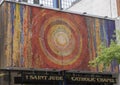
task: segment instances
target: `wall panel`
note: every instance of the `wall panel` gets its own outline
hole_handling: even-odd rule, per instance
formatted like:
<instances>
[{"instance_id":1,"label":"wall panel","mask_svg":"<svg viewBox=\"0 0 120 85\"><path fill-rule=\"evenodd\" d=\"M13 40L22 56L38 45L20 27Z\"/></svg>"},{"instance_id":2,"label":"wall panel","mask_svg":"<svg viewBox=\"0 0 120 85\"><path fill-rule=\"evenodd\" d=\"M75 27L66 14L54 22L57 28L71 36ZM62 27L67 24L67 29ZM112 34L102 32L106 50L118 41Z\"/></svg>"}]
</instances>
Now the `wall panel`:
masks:
<instances>
[{"instance_id":1,"label":"wall panel","mask_svg":"<svg viewBox=\"0 0 120 85\"><path fill-rule=\"evenodd\" d=\"M2 42L6 43L4 48L1 48L3 51L4 56L0 56L6 58L6 65L4 66L20 67L31 68L45 68L52 69L77 70L88 71L90 70L95 71L95 69L88 67L88 63L90 59L91 60L95 58L97 49L101 42L107 43L105 44L108 45L110 44L110 38L111 40L115 29L115 22L112 20L98 18L80 15L64 12L48 9L25 5L14 3L8 2L4 2L3 7L4 5L4 10L5 16L1 15L4 17L4 25L3 27L4 28L0 27L0 31L4 29L4 34L5 36ZM100 70L100 68L97 69Z\"/></svg>"}]
</instances>

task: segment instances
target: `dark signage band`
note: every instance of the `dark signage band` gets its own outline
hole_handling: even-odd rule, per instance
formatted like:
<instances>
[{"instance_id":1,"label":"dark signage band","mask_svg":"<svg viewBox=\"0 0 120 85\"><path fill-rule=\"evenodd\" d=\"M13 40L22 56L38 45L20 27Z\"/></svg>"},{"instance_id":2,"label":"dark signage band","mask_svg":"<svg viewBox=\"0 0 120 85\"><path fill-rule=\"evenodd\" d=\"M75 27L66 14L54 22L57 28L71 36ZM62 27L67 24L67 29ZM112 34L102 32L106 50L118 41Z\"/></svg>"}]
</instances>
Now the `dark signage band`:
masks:
<instances>
[{"instance_id":1,"label":"dark signage band","mask_svg":"<svg viewBox=\"0 0 120 85\"><path fill-rule=\"evenodd\" d=\"M40 83L42 81L63 81L66 80L64 81L78 82L88 82L103 83L116 83L116 78L111 77L113 76L109 77L98 77L92 76L94 77L86 76L75 76L67 74L63 75L47 75L43 74L45 75L37 74L23 74L25 75L21 75L21 77L17 77L13 78L15 79L15 82L23 83L27 83L25 82L30 83L32 82L35 83L33 82L37 83L35 82Z\"/></svg>"}]
</instances>

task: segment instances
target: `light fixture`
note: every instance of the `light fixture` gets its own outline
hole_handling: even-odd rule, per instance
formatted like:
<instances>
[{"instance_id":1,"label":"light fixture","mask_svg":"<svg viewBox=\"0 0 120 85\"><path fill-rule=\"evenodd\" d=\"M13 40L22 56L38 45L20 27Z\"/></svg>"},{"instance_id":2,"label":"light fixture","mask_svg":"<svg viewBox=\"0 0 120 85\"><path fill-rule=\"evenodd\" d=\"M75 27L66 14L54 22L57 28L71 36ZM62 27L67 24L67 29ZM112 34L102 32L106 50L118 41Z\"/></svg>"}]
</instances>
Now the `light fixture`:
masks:
<instances>
[{"instance_id":1,"label":"light fixture","mask_svg":"<svg viewBox=\"0 0 120 85\"><path fill-rule=\"evenodd\" d=\"M43 6L43 4L40 4L40 6Z\"/></svg>"},{"instance_id":2,"label":"light fixture","mask_svg":"<svg viewBox=\"0 0 120 85\"><path fill-rule=\"evenodd\" d=\"M87 12L83 12L83 14L87 14Z\"/></svg>"}]
</instances>

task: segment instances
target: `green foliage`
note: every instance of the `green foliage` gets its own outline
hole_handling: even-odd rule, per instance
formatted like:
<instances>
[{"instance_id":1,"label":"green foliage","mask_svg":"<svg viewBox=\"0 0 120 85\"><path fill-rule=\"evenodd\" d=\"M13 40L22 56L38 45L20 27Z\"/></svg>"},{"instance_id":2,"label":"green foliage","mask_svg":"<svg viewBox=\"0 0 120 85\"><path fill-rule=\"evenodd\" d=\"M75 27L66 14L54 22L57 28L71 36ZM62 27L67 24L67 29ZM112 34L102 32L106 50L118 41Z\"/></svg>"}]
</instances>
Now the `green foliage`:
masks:
<instances>
[{"instance_id":1,"label":"green foliage","mask_svg":"<svg viewBox=\"0 0 120 85\"><path fill-rule=\"evenodd\" d=\"M102 64L106 66L109 66L114 59L116 59L117 63L120 64L120 46L119 42L120 38L120 31L118 31L116 32L117 36L117 40L115 41L111 41L111 43L109 47L106 47L106 45L102 43L98 49L100 50L98 52L97 50L97 55L95 59L90 61L89 64L89 65L94 67L100 64Z\"/></svg>"}]
</instances>

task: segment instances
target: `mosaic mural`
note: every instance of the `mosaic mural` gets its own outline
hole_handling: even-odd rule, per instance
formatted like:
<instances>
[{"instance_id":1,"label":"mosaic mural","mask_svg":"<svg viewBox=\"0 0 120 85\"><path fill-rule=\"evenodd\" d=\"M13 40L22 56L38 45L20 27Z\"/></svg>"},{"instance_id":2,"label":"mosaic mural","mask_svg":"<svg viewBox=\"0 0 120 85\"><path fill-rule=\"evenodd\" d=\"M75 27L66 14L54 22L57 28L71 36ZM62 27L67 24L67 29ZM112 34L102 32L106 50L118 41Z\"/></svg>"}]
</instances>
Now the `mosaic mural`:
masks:
<instances>
[{"instance_id":1,"label":"mosaic mural","mask_svg":"<svg viewBox=\"0 0 120 85\"><path fill-rule=\"evenodd\" d=\"M115 23L113 20L103 19L92 17L79 15L70 13L64 12L48 9L32 6L22 5L23 4L7 3L9 2L2 4L2 11L4 19L3 28L1 26L0 30L4 29L4 48L1 50L4 50L4 57L6 57L6 62L7 60L6 66L18 67L35 68L61 69L70 70L70 69L75 70L82 70L84 71L95 70L89 67L88 66L88 62L94 58L95 58L97 49L101 42L107 43L105 44L108 45L110 44L110 38L111 40L115 29Z\"/></svg>"}]
</instances>

